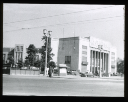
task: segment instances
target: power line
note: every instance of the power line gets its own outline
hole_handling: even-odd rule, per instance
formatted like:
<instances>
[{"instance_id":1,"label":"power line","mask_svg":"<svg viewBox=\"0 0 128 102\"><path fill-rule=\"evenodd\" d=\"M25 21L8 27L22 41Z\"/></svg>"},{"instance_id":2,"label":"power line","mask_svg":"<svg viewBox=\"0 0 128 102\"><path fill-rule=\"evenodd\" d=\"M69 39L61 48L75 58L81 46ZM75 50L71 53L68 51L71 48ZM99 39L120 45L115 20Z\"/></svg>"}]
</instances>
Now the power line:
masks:
<instances>
[{"instance_id":1,"label":"power line","mask_svg":"<svg viewBox=\"0 0 128 102\"><path fill-rule=\"evenodd\" d=\"M70 22L68 23L69 22L65 23L60 24L62 23L53 25L41 26L29 28L28 29L38 28L41 27L54 26L59 25L63 25L73 23L77 23L82 22L82 23L86 21L98 20L103 19L112 18L121 17L123 16L113 16L115 17L110 17L97 19L87 20L74 22Z\"/></svg>"},{"instance_id":2,"label":"power line","mask_svg":"<svg viewBox=\"0 0 128 102\"><path fill-rule=\"evenodd\" d=\"M73 12L61 14L48 16L44 17L36 18L25 20L16 21L7 23L2 23L5 24L14 23L26 21L39 19L46 18L48 18L58 16L66 15L70 14L83 12L88 11L100 9L107 8L114 7L116 6L107 6L109 7L104 7L95 9L85 10Z\"/></svg>"},{"instance_id":3,"label":"power line","mask_svg":"<svg viewBox=\"0 0 128 102\"><path fill-rule=\"evenodd\" d=\"M63 25L72 24L73 23L74 24L79 23L83 23L87 21L93 21L98 20L111 18L122 17L122 15L120 16L109 17L97 19L87 20L74 22L64 23L60 24L62 23L58 24L51 25L41 26L29 28L25 28L17 29L18 30L5 31L6 32L16 31L21 30L27 29L31 29L43 27L54 26L58 26L59 24L59 26Z\"/></svg>"}]
</instances>

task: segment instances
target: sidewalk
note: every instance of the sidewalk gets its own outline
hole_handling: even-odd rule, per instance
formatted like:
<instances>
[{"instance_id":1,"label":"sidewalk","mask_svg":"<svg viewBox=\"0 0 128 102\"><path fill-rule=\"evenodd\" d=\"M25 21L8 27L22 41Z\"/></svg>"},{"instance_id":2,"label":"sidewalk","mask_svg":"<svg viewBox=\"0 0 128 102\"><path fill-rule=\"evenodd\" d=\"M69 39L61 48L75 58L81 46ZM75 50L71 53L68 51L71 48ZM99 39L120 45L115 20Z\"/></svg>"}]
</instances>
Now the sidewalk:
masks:
<instances>
[{"instance_id":1,"label":"sidewalk","mask_svg":"<svg viewBox=\"0 0 128 102\"><path fill-rule=\"evenodd\" d=\"M100 77L82 77L78 75L74 76L76 75L59 76L55 75L52 77L51 78L52 79L70 79L83 80L113 80L118 81L116 80L120 81L124 81L124 77L118 76L104 77L98 78ZM47 76L49 75L45 76L42 74L38 75L13 75L3 74L3 76L7 76L5 75L14 77L17 76L22 77L23 76L25 79L25 77L34 78L42 78L40 79L44 78L42 79L48 79L51 77Z\"/></svg>"},{"instance_id":2,"label":"sidewalk","mask_svg":"<svg viewBox=\"0 0 128 102\"><path fill-rule=\"evenodd\" d=\"M68 79L72 79L85 80L114 80L118 81L116 80L120 81L124 81L124 77L116 76L112 77L114 76L108 77L100 77L102 78L96 77L84 77L72 75L69 75L65 76L53 76L53 78L61 78Z\"/></svg>"}]
</instances>

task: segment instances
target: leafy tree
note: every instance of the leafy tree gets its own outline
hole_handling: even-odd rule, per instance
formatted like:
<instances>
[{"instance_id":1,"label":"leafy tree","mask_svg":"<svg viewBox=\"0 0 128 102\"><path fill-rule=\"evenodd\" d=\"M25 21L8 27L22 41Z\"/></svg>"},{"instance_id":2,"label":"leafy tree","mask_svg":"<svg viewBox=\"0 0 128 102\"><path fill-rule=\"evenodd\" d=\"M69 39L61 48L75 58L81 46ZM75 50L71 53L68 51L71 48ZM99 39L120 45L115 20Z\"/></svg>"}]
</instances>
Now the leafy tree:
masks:
<instances>
[{"instance_id":1,"label":"leafy tree","mask_svg":"<svg viewBox=\"0 0 128 102\"><path fill-rule=\"evenodd\" d=\"M25 58L28 59L31 66L35 65L34 64L34 58L37 52L37 50L35 46L33 45L35 44L30 44L27 51L28 56Z\"/></svg>"},{"instance_id":2,"label":"leafy tree","mask_svg":"<svg viewBox=\"0 0 128 102\"><path fill-rule=\"evenodd\" d=\"M39 68L40 66L40 60L37 60L34 64L34 66Z\"/></svg>"},{"instance_id":3,"label":"leafy tree","mask_svg":"<svg viewBox=\"0 0 128 102\"><path fill-rule=\"evenodd\" d=\"M24 65L28 67L30 64L29 60L27 58L24 63Z\"/></svg>"},{"instance_id":4,"label":"leafy tree","mask_svg":"<svg viewBox=\"0 0 128 102\"><path fill-rule=\"evenodd\" d=\"M124 60L122 60L118 58L117 63L117 72L122 73L124 73Z\"/></svg>"},{"instance_id":5,"label":"leafy tree","mask_svg":"<svg viewBox=\"0 0 128 102\"><path fill-rule=\"evenodd\" d=\"M53 69L57 66L56 65L54 61L50 61L49 63L49 67L52 67Z\"/></svg>"},{"instance_id":6,"label":"leafy tree","mask_svg":"<svg viewBox=\"0 0 128 102\"><path fill-rule=\"evenodd\" d=\"M11 64L13 67L14 63L14 59L12 55L11 55L9 56L8 56L7 60L9 60L9 63L7 64Z\"/></svg>"},{"instance_id":7,"label":"leafy tree","mask_svg":"<svg viewBox=\"0 0 128 102\"><path fill-rule=\"evenodd\" d=\"M43 36L42 40L45 41L44 43L44 47L43 45L40 52L41 52L41 70L44 71L45 65L45 58L46 52L46 48L47 40L46 42L47 37L45 36ZM49 63L51 59L52 61L52 57L55 55L52 53L51 43L51 39L52 38L48 37L48 41L47 52L47 67L49 67Z\"/></svg>"}]
</instances>

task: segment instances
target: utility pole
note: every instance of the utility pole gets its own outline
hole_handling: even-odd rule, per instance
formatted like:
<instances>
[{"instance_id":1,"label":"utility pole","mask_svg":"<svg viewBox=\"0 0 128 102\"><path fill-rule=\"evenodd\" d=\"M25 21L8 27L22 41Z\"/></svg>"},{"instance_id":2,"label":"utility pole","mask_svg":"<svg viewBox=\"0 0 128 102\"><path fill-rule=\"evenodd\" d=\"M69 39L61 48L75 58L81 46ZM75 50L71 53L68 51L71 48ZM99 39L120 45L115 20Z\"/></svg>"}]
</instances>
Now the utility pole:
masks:
<instances>
[{"instance_id":1,"label":"utility pole","mask_svg":"<svg viewBox=\"0 0 128 102\"><path fill-rule=\"evenodd\" d=\"M46 46L45 59L45 63L44 76L46 76L47 63L47 53L48 47L47 49L48 45L48 35L50 38L51 34L52 31L48 31L48 34L47 32L46 34L47 30L45 29L44 28L43 32L46 38Z\"/></svg>"}]
</instances>

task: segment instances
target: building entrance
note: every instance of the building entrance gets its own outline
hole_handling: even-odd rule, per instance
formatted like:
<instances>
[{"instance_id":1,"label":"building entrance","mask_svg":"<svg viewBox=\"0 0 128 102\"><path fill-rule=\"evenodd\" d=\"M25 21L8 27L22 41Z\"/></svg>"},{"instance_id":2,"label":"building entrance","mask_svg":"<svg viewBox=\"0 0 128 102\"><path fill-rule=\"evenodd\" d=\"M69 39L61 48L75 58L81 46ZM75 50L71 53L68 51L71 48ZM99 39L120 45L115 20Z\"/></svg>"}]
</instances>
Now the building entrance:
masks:
<instances>
[{"instance_id":1,"label":"building entrance","mask_svg":"<svg viewBox=\"0 0 128 102\"><path fill-rule=\"evenodd\" d=\"M97 71L99 74L99 69L101 69L102 74L103 72L108 73L108 53L102 52L100 52L96 50L91 50L90 53L90 73L91 71L94 75Z\"/></svg>"}]
</instances>

